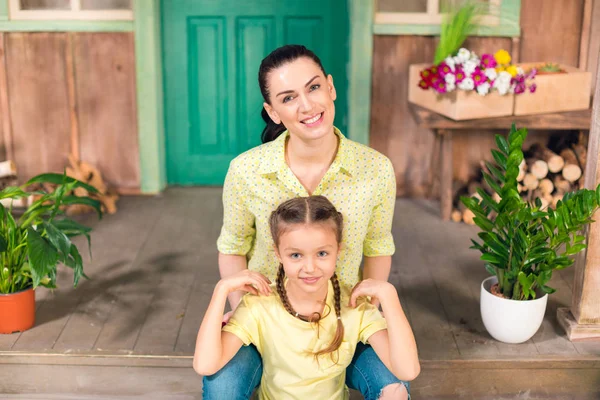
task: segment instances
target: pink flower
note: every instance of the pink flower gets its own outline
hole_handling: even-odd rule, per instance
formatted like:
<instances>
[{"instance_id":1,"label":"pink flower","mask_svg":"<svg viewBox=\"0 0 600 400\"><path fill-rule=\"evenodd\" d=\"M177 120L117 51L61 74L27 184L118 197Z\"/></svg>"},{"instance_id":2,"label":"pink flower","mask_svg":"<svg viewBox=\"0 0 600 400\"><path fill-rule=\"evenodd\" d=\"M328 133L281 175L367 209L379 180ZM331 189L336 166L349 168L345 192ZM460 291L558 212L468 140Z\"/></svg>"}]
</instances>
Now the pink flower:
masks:
<instances>
[{"instance_id":1,"label":"pink flower","mask_svg":"<svg viewBox=\"0 0 600 400\"><path fill-rule=\"evenodd\" d=\"M443 62L438 65L438 72L439 76L443 77L448 74L453 72L450 66L444 62Z\"/></svg>"},{"instance_id":2,"label":"pink flower","mask_svg":"<svg viewBox=\"0 0 600 400\"><path fill-rule=\"evenodd\" d=\"M439 93L446 93L446 82L442 79L437 79L433 81L432 85L435 90Z\"/></svg>"},{"instance_id":3,"label":"pink flower","mask_svg":"<svg viewBox=\"0 0 600 400\"><path fill-rule=\"evenodd\" d=\"M481 84L485 82L487 82L487 78L483 71L481 70L482 69L476 68L471 77L473 79L475 86L479 86Z\"/></svg>"},{"instance_id":4,"label":"pink flower","mask_svg":"<svg viewBox=\"0 0 600 400\"><path fill-rule=\"evenodd\" d=\"M517 83L515 87L514 92L516 94L520 94L525 92L526 87L524 83Z\"/></svg>"},{"instance_id":5,"label":"pink flower","mask_svg":"<svg viewBox=\"0 0 600 400\"><path fill-rule=\"evenodd\" d=\"M456 77L456 84L460 83L461 82L467 77L462 68L458 67L457 67L455 75Z\"/></svg>"},{"instance_id":6,"label":"pink flower","mask_svg":"<svg viewBox=\"0 0 600 400\"><path fill-rule=\"evenodd\" d=\"M493 55L489 54L483 54L481 57L481 62L484 66L486 68L495 68L497 65L497 63Z\"/></svg>"},{"instance_id":7,"label":"pink flower","mask_svg":"<svg viewBox=\"0 0 600 400\"><path fill-rule=\"evenodd\" d=\"M537 87L538 86L534 83L530 85L529 88L530 93L535 93Z\"/></svg>"}]
</instances>

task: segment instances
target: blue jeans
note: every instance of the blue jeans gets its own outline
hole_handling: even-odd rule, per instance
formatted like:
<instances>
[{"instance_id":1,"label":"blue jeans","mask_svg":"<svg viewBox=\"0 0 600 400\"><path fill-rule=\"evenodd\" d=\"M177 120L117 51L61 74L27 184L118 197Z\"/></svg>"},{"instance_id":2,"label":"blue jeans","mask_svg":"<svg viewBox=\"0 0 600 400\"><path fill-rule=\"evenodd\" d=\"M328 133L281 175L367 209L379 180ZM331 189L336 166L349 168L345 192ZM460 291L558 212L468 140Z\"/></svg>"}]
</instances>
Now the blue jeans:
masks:
<instances>
[{"instance_id":1,"label":"blue jeans","mask_svg":"<svg viewBox=\"0 0 600 400\"><path fill-rule=\"evenodd\" d=\"M255 389L260 383L262 375L262 363L260 355L255 346L251 345L242 347L230 362L213 376L203 377L203 400L221 399L234 400L248 400ZM400 381L388 370L375 353L371 346L358 343L352 362L346 369L346 385L352 389L360 391L366 400L376 400L384 388L391 384L402 383L410 394L410 387L409 382Z\"/></svg>"}]
</instances>

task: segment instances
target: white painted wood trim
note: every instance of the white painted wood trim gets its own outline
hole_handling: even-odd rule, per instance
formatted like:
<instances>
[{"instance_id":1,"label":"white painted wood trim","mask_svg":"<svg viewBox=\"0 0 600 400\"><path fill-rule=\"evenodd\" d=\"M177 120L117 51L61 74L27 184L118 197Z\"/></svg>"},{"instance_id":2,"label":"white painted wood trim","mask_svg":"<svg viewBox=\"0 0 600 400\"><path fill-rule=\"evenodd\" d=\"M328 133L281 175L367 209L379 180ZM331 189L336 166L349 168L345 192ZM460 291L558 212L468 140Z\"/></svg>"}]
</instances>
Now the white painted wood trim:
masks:
<instances>
[{"instance_id":1,"label":"white painted wood trim","mask_svg":"<svg viewBox=\"0 0 600 400\"><path fill-rule=\"evenodd\" d=\"M9 0L9 15L11 20L83 20L105 21L128 20L133 20L133 10L81 10L81 4L80 0L71 0L71 10L21 10L19 0Z\"/></svg>"}]
</instances>

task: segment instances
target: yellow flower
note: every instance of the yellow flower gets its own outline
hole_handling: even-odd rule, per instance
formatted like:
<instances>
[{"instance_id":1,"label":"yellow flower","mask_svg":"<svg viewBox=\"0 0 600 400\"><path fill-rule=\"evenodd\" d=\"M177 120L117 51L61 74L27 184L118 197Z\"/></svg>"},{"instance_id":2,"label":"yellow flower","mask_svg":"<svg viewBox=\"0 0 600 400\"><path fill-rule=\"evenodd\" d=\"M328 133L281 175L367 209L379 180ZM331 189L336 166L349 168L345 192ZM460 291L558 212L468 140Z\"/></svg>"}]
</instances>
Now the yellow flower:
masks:
<instances>
[{"instance_id":1,"label":"yellow flower","mask_svg":"<svg viewBox=\"0 0 600 400\"><path fill-rule=\"evenodd\" d=\"M517 67L513 65L512 65L508 67L507 66L506 71L511 74L512 77L516 76L518 72L517 69Z\"/></svg>"},{"instance_id":2,"label":"yellow flower","mask_svg":"<svg viewBox=\"0 0 600 400\"><path fill-rule=\"evenodd\" d=\"M495 69L497 73L499 73L503 71L505 71L506 68L501 66L497 66Z\"/></svg>"},{"instance_id":3,"label":"yellow flower","mask_svg":"<svg viewBox=\"0 0 600 400\"><path fill-rule=\"evenodd\" d=\"M509 64L511 61L511 57L509 53L505 50L498 50L494 55L494 57L497 63L503 65Z\"/></svg>"}]
</instances>

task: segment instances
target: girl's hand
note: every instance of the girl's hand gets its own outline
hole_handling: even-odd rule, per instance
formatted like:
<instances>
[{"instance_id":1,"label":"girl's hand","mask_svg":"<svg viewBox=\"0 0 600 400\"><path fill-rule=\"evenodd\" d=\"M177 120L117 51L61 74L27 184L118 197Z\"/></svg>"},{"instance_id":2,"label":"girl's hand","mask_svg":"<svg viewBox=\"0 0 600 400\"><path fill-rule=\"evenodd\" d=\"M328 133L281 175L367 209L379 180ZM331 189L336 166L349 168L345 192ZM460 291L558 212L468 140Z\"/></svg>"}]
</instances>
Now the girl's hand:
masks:
<instances>
[{"instance_id":1,"label":"girl's hand","mask_svg":"<svg viewBox=\"0 0 600 400\"><path fill-rule=\"evenodd\" d=\"M389 282L370 279L366 279L358 283L353 289L350 297L349 306L353 308L356 307L356 302L358 297L371 296L371 303L375 304L379 304L379 302L383 302L386 297L395 289Z\"/></svg>"},{"instance_id":2,"label":"girl's hand","mask_svg":"<svg viewBox=\"0 0 600 400\"><path fill-rule=\"evenodd\" d=\"M269 295L272 291L269 285L271 284L270 280L260 273L245 269L234 275L223 279L217 284L217 288L224 291L227 296L230 292L243 291L257 295L260 293L264 295Z\"/></svg>"}]
</instances>

